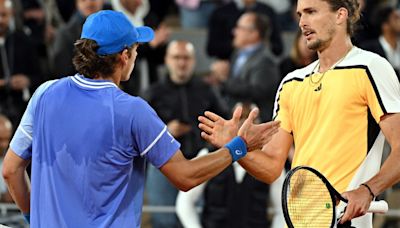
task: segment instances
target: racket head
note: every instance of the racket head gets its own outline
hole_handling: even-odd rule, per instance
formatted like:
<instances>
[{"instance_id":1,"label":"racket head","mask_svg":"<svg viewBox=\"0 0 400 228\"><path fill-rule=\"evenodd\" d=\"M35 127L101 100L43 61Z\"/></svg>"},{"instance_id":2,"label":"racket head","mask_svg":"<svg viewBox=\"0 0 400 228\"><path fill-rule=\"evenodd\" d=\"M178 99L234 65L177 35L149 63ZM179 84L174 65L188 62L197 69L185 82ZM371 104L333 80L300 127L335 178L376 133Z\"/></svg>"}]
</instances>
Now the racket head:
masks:
<instances>
[{"instance_id":1,"label":"racket head","mask_svg":"<svg viewBox=\"0 0 400 228\"><path fill-rule=\"evenodd\" d=\"M331 185L325 177L319 171L307 166L298 166L288 172L283 185L282 194L282 207L286 223L289 228L316 227L333 227L336 223L336 200L340 195Z\"/></svg>"}]
</instances>

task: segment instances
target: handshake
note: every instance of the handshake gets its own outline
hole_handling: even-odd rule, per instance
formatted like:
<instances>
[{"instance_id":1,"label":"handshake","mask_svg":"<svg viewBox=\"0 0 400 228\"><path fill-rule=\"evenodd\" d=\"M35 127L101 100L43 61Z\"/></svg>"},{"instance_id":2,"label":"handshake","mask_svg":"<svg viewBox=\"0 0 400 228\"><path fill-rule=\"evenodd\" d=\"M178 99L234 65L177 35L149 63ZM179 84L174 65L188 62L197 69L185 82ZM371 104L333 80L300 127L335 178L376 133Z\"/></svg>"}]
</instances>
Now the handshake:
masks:
<instances>
[{"instance_id":1,"label":"handshake","mask_svg":"<svg viewBox=\"0 0 400 228\"><path fill-rule=\"evenodd\" d=\"M272 121L264 123L255 123L259 113L259 109L257 108L252 109L246 118L242 113L243 111L243 106L238 106L234 111L232 118L230 120L226 120L214 113L206 111L204 115L199 117L199 128L202 130L201 135L206 141L219 148L226 146L228 148L232 156L233 162L245 156L247 151L252 151L260 149L271 140L274 134L277 133L280 125L280 121Z\"/></svg>"}]
</instances>

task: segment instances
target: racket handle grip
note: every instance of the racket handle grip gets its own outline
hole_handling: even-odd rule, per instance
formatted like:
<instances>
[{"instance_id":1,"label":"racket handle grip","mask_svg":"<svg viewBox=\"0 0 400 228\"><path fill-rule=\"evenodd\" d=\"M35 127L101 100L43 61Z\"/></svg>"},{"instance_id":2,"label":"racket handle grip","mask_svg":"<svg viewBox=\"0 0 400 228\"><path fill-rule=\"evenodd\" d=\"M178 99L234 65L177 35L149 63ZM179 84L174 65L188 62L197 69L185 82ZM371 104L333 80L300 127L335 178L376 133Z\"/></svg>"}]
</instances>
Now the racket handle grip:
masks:
<instances>
[{"instance_id":1,"label":"racket handle grip","mask_svg":"<svg viewBox=\"0 0 400 228\"><path fill-rule=\"evenodd\" d=\"M368 212L374 213L378 213L383 214L387 212L388 210L388 204L385 200L381 200L379 201L372 201L368 210Z\"/></svg>"}]
</instances>

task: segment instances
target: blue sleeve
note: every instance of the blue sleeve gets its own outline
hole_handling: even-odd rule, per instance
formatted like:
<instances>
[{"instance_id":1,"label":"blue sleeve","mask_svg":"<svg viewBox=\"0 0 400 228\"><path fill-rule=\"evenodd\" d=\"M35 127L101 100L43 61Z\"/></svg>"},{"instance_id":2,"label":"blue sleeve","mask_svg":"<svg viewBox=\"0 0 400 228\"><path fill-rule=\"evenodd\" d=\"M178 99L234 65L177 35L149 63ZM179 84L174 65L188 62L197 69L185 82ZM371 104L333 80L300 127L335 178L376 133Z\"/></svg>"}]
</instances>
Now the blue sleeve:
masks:
<instances>
[{"instance_id":1,"label":"blue sleeve","mask_svg":"<svg viewBox=\"0 0 400 228\"><path fill-rule=\"evenodd\" d=\"M158 168L165 164L180 148L180 143L175 140L172 135L168 132L167 127L158 116L154 110L143 100L141 98L136 106L137 113L132 124L132 130L135 142L139 151L140 151L140 155L145 157L151 164Z\"/></svg>"},{"instance_id":2,"label":"blue sleeve","mask_svg":"<svg viewBox=\"0 0 400 228\"><path fill-rule=\"evenodd\" d=\"M34 112L38 101L41 96L46 90L50 85L58 80L51 80L53 81L48 81L39 86L31 98L26 109L18 127L10 143L10 147L17 155L23 159L27 160L31 158L32 154L33 127Z\"/></svg>"}]
</instances>

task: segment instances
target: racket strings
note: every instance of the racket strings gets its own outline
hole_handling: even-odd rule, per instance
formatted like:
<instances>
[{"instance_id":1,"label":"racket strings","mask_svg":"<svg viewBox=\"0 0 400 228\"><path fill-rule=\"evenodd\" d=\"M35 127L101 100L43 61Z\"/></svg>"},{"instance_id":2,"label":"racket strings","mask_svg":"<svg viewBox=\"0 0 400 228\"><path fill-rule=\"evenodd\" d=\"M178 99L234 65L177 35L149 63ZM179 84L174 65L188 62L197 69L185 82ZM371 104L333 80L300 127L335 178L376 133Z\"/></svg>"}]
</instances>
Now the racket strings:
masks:
<instances>
[{"instance_id":1,"label":"racket strings","mask_svg":"<svg viewBox=\"0 0 400 228\"><path fill-rule=\"evenodd\" d=\"M293 225L296 228L308 227L321 228L330 227L333 216L333 208L334 206L329 191L323 181L318 176L311 172L306 170L299 170L291 176L290 185L286 193L287 195L288 212Z\"/></svg>"}]
</instances>

